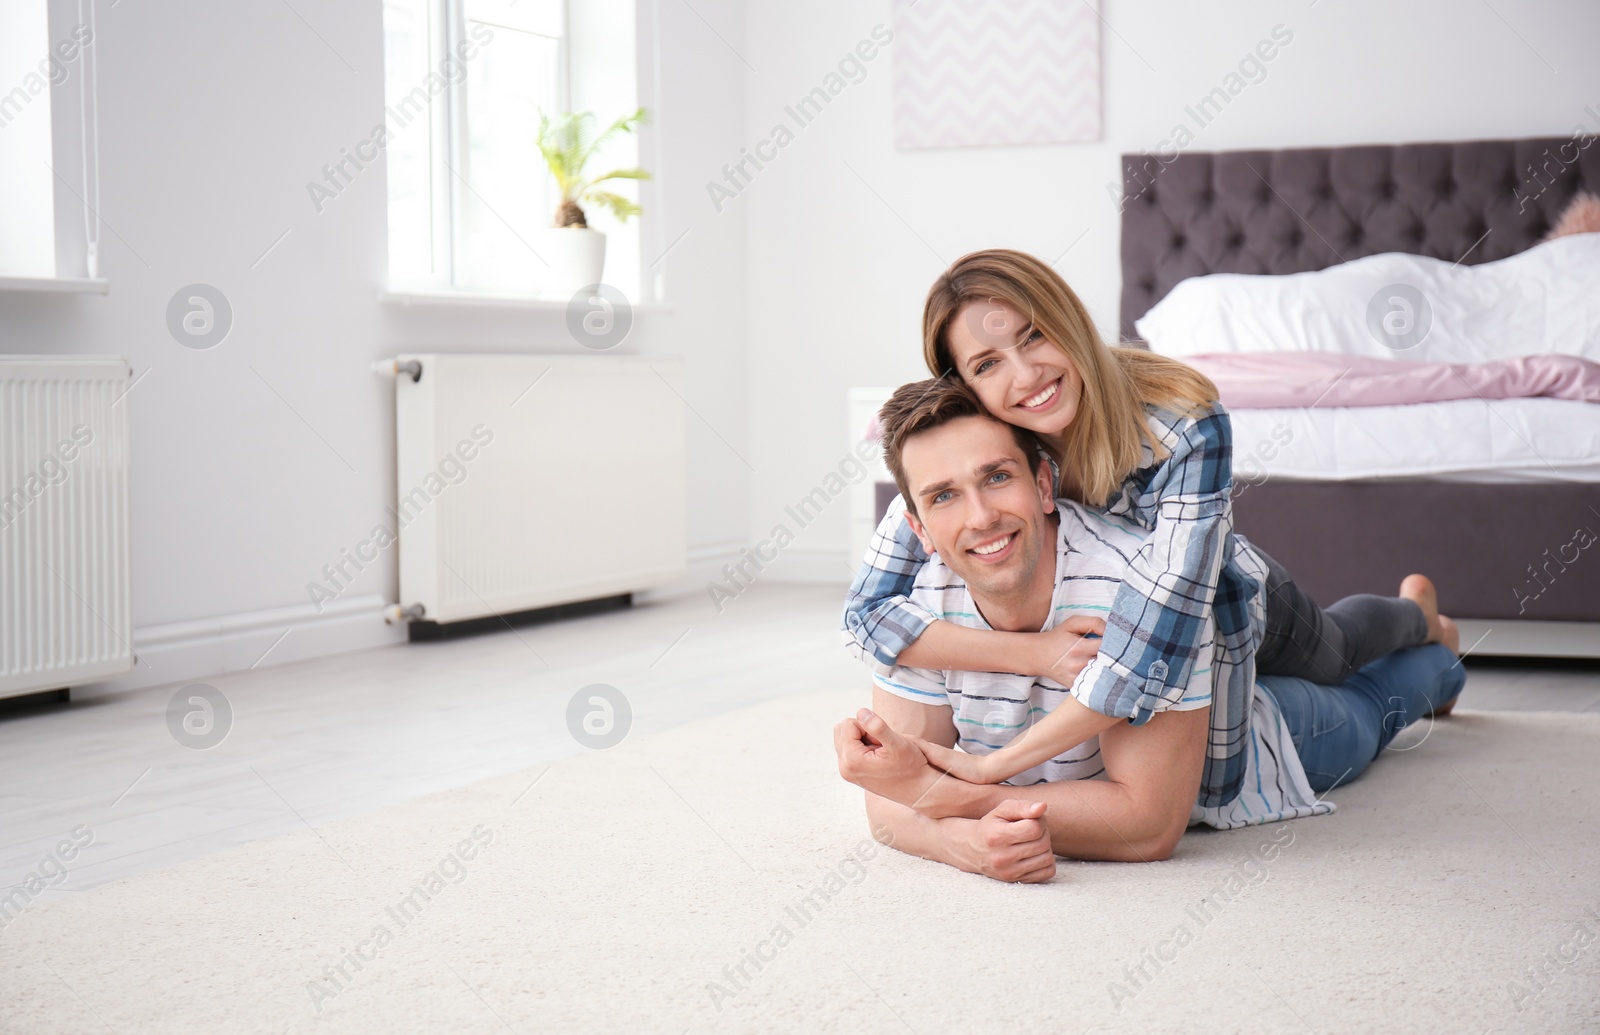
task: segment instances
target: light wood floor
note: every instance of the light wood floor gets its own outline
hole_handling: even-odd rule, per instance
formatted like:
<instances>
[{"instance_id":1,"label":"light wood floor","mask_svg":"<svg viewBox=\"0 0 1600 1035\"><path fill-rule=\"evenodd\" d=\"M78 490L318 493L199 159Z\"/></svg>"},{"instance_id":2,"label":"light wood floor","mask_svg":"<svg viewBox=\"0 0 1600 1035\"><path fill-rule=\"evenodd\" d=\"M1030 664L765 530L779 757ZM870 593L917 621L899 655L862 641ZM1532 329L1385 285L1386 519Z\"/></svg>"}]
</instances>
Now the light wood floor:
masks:
<instances>
[{"instance_id":1,"label":"light wood floor","mask_svg":"<svg viewBox=\"0 0 1600 1035\"><path fill-rule=\"evenodd\" d=\"M585 751L567 730L566 706L578 689L597 682L615 686L627 696L634 714L630 736L641 736L698 718L820 685L860 682L866 700L866 675L840 644L837 629L843 586L757 585L716 613L701 594L610 613L441 643L399 646L211 678L234 708L233 726L223 743L205 752L183 747L167 731L166 708L178 685L53 706L0 711L0 889L19 884L74 827L87 826L95 838L49 895L66 894L253 840L396 803ZM1533 668L1473 661L1461 708L1600 712L1600 671L1593 667Z\"/></svg>"}]
</instances>

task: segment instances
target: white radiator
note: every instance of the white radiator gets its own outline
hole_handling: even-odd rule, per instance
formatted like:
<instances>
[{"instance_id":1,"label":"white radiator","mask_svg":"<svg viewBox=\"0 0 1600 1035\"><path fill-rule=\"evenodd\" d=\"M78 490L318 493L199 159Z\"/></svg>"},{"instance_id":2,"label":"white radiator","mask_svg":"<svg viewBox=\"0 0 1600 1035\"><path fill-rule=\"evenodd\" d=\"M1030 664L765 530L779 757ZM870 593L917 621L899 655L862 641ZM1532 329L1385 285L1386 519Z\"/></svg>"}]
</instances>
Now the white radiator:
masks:
<instances>
[{"instance_id":1,"label":"white radiator","mask_svg":"<svg viewBox=\"0 0 1600 1035\"><path fill-rule=\"evenodd\" d=\"M129 555L129 452L128 413L129 365L120 357L66 357L0 356L0 606L0 697L64 688L128 672L133 665Z\"/></svg>"},{"instance_id":2,"label":"white radiator","mask_svg":"<svg viewBox=\"0 0 1600 1035\"><path fill-rule=\"evenodd\" d=\"M452 622L634 592L682 578L687 568L685 423L681 359L630 356L412 355L399 356L398 365L420 364L419 380L402 371L396 378L397 502L394 518L399 530L400 607L427 621Z\"/></svg>"}]
</instances>

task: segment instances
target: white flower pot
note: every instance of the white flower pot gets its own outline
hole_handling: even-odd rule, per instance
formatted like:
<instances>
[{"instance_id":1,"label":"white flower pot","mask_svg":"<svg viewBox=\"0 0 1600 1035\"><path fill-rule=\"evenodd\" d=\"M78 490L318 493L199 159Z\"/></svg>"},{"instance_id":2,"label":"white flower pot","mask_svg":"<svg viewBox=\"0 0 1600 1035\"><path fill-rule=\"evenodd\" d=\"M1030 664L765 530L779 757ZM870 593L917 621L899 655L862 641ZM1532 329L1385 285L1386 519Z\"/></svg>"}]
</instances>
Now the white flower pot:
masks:
<instances>
[{"instance_id":1,"label":"white flower pot","mask_svg":"<svg viewBox=\"0 0 1600 1035\"><path fill-rule=\"evenodd\" d=\"M592 229L576 227L543 229L538 240L539 253L548 265L544 270L544 296L566 300L583 288L602 282L605 254L605 234Z\"/></svg>"}]
</instances>

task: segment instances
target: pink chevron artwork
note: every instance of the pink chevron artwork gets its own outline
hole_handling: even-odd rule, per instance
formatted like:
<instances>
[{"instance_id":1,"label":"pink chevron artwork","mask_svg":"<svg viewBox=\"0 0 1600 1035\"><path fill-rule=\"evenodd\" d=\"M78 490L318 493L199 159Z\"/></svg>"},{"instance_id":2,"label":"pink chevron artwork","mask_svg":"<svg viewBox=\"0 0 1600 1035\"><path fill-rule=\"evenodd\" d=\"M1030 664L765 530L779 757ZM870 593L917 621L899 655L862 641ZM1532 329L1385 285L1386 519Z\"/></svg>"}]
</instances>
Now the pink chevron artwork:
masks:
<instances>
[{"instance_id":1,"label":"pink chevron artwork","mask_svg":"<svg viewBox=\"0 0 1600 1035\"><path fill-rule=\"evenodd\" d=\"M1098 0L893 0L893 140L898 149L994 146L1098 141L1101 135L1101 99Z\"/></svg>"}]
</instances>

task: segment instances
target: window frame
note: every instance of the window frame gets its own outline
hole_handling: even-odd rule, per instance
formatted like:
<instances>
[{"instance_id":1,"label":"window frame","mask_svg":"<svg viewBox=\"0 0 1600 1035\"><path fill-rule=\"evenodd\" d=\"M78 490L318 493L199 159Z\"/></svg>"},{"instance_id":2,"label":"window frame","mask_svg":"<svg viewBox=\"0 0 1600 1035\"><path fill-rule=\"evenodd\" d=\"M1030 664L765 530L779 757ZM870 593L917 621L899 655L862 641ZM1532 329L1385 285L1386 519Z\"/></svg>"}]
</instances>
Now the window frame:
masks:
<instances>
[{"instance_id":1,"label":"window frame","mask_svg":"<svg viewBox=\"0 0 1600 1035\"><path fill-rule=\"evenodd\" d=\"M473 264L466 240L470 169L466 160L471 141L469 120L470 74L459 83L448 83L432 102L426 160L428 166L427 271L396 277L393 239L395 206L386 198L388 274L380 297L389 302L442 304L455 297L469 303L498 302L516 307L556 305L558 301L538 293L531 285L524 293L469 283ZM600 69L622 60L615 77L627 83L625 103L648 108L656 123L659 56L657 0L624 0L626 24L597 46L595 17L587 13L581 26L576 23L572 0L556 0L562 24L556 40L556 95L553 112L593 107L602 124L615 116L618 97L592 98L588 87L580 87L576 63L589 59ZM651 170L653 178L635 184L644 213L625 224L595 227L607 233L607 279L631 297L636 306L664 307L665 277L656 264L647 265L650 256L664 257L663 226L655 216L662 199L659 126L648 123L633 136L637 164ZM468 35L469 24L479 20L499 33L531 31L507 26L488 18L468 19L468 0L415 0L426 12L429 69L436 69ZM390 105L386 75L385 106ZM548 175L541 162L535 171ZM626 39L625 48L610 45Z\"/></svg>"},{"instance_id":2,"label":"window frame","mask_svg":"<svg viewBox=\"0 0 1600 1035\"><path fill-rule=\"evenodd\" d=\"M470 76L464 74L459 83L447 80L438 100L438 118L430 118L427 154L429 194L428 263L433 275L423 282L397 283L389 276L390 293L484 294L462 281L466 243L466 184L458 171L465 166L470 142L469 106ZM467 39L468 21L468 0L421 0L427 5L428 69L437 69L456 54L456 48ZM555 108L563 111L569 109L571 93L571 63L570 0L559 0L562 30L556 41L557 64ZM498 32L523 32L528 31L484 21Z\"/></svg>"},{"instance_id":3,"label":"window frame","mask_svg":"<svg viewBox=\"0 0 1600 1035\"><path fill-rule=\"evenodd\" d=\"M444 190L448 207L447 284L453 290L470 290L459 283L457 279L466 245L464 238L466 230L466 186L454 170L465 167L470 141L469 106L470 76L463 76L461 82L447 84L445 114L447 141L442 152L450 155L451 168L446 169ZM561 33L556 39L556 95L554 108L559 111L569 110L571 93L570 70L570 53L571 41L569 0L560 0ZM445 23L440 34L446 38L446 52L455 53L456 46L467 37L467 0L434 0L442 9L440 14ZM484 21L498 31L517 32L527 31ZM436 251L442 238L436 235L433 239Z\"/></svg>"},{"instance_id":4,"label":"window frame","mask_svg":"<svg viewBox=\"0 0 1600 1035\"><path fill-rule=\"evenodd\" d=\"M47 50L45 57L58 56L69 37L80 43L71 57L62 59L68 72L60 82L50 81L46 90L50 106L49 165L52 176L52 219L50 247L54 257L51 275L0 274L0 292L108 293L101 247L104 222L100 217L100 184L98 114L98 28L93 0L38 0L45 12ZM129 247L134 259L148 268L148 263ZM9 95L15 83L0 88Z\"/></svg>"}]
</instances>

